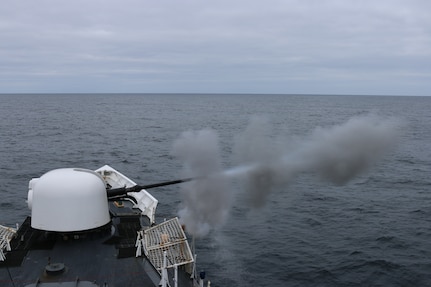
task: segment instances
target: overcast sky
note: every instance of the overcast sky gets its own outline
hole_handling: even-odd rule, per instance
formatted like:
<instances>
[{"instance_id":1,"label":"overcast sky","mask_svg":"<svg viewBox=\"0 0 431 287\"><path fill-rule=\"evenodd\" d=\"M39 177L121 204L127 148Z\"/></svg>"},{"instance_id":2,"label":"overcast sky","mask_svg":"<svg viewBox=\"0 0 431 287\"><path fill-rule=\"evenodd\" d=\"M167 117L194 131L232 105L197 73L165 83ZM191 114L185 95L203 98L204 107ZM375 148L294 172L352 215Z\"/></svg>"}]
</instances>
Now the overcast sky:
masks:
<instances>
[{"instance_id":1,"label":"overcast sky","mask_svg":"<svg viewBox=\"0 0 431 287\"><path fill-rule=\"evenodd\" d=\"M431 0L249 0L97 0L19 0L0 0L0 93L21 92L72 92L219 93L355 94L431 95Z\"/></svg>"}]
</instances>

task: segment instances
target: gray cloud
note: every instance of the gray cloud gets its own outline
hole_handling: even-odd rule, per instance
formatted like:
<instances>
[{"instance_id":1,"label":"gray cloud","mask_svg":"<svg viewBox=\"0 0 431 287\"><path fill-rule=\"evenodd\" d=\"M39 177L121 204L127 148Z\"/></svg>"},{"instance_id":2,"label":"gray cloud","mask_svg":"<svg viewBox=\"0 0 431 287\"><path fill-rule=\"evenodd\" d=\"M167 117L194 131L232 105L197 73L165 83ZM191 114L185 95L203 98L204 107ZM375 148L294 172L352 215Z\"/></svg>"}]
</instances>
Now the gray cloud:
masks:
<instances>
[{"instance_id":1,"label":"gray cloud","mask_svg":"<svg viewBox=\"0 0 431 287\"><path fill-rule=\"evenodd\" d=\"M233 152L237 165L228 169L223 169L220 159L217 133L212 130L191 131L185 132L174 142L173 153L183 164L184 177L197 179L181 185L182 203L179 213L182 223L186 225L189 232L198 236L204 236L213 229L222 226L227 219L234 198L233 193L235 189L231 188L230 181L237 182L249 200L250 206L262 208L271 192L277 187L282 187L283 192L289 192L287 186L299 176L303 174L311 174L339 185L345 184L368 169L396 146L404 126L400 120L393 118L385 118L371 114L351 118L347 122L330 127L317 127L309 136L302 138L291 136L287 137L275 134L267 118L253 118L245 130L236 136Z\"/></svg>"},{"instance_id":2,"label":"gray cloud","mask_svg":"<svg viewBox=\"0 0 431 287\"><path fill-rule=\"evenodd\" d=\"M362 1L358 2L334 1L215 1L211 3L191 0L181 1L58 1L46 0L36 2L4 1L0 13L0 35L2 39L0 50L0 91L50 91L53 78L63 89L59 92L73 92L77 83L84 82L82 88L92 92L115 92L114 87L131 92L260 92L294 93L343 93L356 92L373 94L397 91L402 94L428 94L431 60L431 20L427 14L431 7L428 1ZM22 83L21 88L9 83Z\"/></svg>"},{"instance_id":3,"label":"gray cloud","mask_svg":"<svg viewBox=\"0 0 431 287\"><path fill-rule=\"evenodd\" d=\"M237 136L235 150L239 167L229 170L228 175L241 177L246 184L246 190L253 206L260 206L264 204L266 198L274 187L288 185L294 178L303 173L313 173L336 184L344 184L359 174L365 171L397 144L403 125L401 121L391 118L384 118L371 114L352 118L345 123L331 127L319 127L314 130L309 137L301 139L293 137L289 139L271 137L269 122L263 118L253 119L245 131Z\"/></svg>"},{"instance_id":4,"label":"gray cloud","mask_svg":"<svg viewBox=\"0 0 431 287\"><path fill-rule=\"evenodd\" d=\"M183 174L187 177L196 177L197 179L181 185L182 198L183 202L179 212L181 222L186 225L187 231L196 236L204 236L212 229L222 226L227 218L230 208L232 195L229 186L227 178L220 174L222 167L220 160L217 132L211 130L203 130L199 131L190 131L182 133L179 139L176 140L173 147L173 155L177 156L184 164Z\"/></svg>"}]
</instances>

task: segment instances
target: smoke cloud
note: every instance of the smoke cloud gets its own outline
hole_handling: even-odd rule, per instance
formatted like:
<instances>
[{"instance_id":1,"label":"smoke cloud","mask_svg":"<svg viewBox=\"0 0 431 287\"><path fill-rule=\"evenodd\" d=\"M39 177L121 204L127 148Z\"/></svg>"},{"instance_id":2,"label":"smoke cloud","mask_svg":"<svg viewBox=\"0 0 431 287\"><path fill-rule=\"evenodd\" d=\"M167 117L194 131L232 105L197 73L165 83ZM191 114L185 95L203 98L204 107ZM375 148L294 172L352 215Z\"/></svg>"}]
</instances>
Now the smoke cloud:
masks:
<instances>
[{"instance_id":1,"label":"smoke cloud","mask_svg":"<svg viewBox=\"0 0 431 287\"><path fill-rule=\"evenodd\" d=\"M188 232L196 236L205 236L212 228L216 228L224 224L230 210L231 196L230 189L227 178L221 174L222 169L219 151L218 137L216 132L212 130L203 130L201 131L189 131L182 133L179 139L175 141L173 148L173 155L177 156L184 163L183 177L196 177L196 180L185 183L181 185L181 190L183 202L179 214L180 219L186 226Z\"/></svg>"},{"instance_id":2,"label":"smoke cloud","mask_svg":"<svg viewBox=\"0 0 431 287\"><path fill-rule=\"evenodd\" d=\"M395 145L399 136L400 128L400 122L394 119L384 119L375 115L368 115L349 119L346 123L328 128L317 128L305 139L291 138L283 147L282 143L283 139L266 136L263 131L268 130L268 122L264 119L254 119L243 133L236 140L235 150L237 157L237 161L240 166L248 166L248 169L237 175L242 177L252 205L258 207L263 205L267 196L274 187L287 184L298 175L305 172L314 173L335 184L344 184L359 174L365 171Z\"/></svg>"},{"instance_id":3,"label":"smoke cloud","mask_svg":"<svg viewBox=\"0 0 431 287\"><path fill-rule=\"evenodd\" d=\"M374 115L368 115L352 118L343 124L327 128L318 127L308 136L303 138L293 137L288 138L275 135L268 120L264 118L253 118L243 133L236 137L233 155L237 166L223 171L220 160L218 138L216 131L208 130L183 133L174 145L174 153L184 164L184 176L199 178L182 186L183 206L179 213L189 232L195 235L204 235L214 228L222 225L227 218L232 203L232 194L229 184L229 179L237 179L243 185L252 206L257 207L264 205L268 196L273 188L286 185L301 173L312 173L335 184L344 184L359 174L365 171L395 145L400 134L400 122L393 119L387 119Z\"/></svg>"}]
</instances>

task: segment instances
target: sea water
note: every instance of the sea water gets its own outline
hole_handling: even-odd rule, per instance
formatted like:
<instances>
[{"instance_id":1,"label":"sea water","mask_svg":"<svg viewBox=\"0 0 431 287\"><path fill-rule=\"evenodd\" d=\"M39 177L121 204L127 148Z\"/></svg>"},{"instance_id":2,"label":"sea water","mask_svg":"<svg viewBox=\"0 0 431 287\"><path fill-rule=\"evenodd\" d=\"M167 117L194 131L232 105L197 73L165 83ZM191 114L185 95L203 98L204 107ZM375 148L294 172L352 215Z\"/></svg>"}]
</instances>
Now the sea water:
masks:
<instances>
[{"instance_id":1,"label":"sea water","mask_svg":"<svg viewBox=\"0 0 431 287\"><path fill-rule=\"evenodd\" d=\"M183 132L209 129L218 133L221 163L226 173L234 173L250 167L237 167L233 158L235 139L247 126L252 117L262 116L270 120L273 135L285 135L290 138L305 138L318 128L326 128L344 123L353 117L371 113L384 117L396 118L403 122L401 137L393 149L368 169L341 185L323 180L312 173L301 174L285 185L275 187L258 208L252 206L242 185L234 183L228 217L224 224L196 241L198 270L204 270L214 286L426 286L431 284L431 111L431 97L298 95L120 94L28 94L24 95L0 95L0 171L0 224L11 226L21 222L29 213L26 202L28 181L52 169L63 167L78 167L95 169L105 164L110 165L142 185L178 179L182 176L183 164L172 152L173 144ZM158 220L176 216L182 205L182 194L179 186L166 186L149 191L159 200Z\"/></svg>"}]
</instances>

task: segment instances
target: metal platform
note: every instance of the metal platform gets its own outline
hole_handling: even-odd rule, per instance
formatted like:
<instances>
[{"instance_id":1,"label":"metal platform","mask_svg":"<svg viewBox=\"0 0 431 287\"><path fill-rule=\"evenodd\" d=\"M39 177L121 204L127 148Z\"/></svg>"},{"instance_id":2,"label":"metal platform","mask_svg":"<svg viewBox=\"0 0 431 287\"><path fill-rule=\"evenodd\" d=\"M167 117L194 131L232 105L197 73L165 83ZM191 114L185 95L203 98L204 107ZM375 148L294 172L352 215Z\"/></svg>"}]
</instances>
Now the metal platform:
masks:
<instances>
[{"instance_id":1,"label":"metal platform","mask_svg":"<svg viewBox=\"0 0 431 287\"><path fill-rule=\"evenodd\" d=\"M143 240L143 248L146 256L155 267L156 269L161 270L163 266L164 256L164 252L166 252L167 262L167 268L188 264L194 261L192 253L185 234L177 218L176 217L148 229L144 231Z\"/></svg>"}]
</instances>

